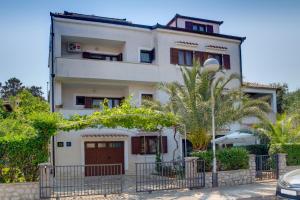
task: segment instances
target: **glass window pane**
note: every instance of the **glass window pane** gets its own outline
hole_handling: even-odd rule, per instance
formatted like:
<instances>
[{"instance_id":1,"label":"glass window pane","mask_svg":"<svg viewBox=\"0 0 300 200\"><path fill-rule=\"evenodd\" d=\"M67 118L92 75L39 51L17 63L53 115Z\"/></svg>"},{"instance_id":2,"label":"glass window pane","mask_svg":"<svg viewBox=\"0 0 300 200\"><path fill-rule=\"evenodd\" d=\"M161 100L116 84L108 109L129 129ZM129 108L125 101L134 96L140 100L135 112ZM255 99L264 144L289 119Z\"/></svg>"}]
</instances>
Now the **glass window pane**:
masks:
<instances>
[{"instance_id":1,"label":"glass window pane","mask_svg":"<svg viewBox=\"0 0 300 200\"><path fill-rule=\"evenodd\" d=\"M106 147L106 143L102 142L97 144L98 148L105 148Z\"/></svg>"},{"instance_id":2,"label":"glass window pane","mask_svg":"<svg viewBox=\"0 0 300 200\"><path fill-rule=\"evenodd\" d=\"M108 101L108 107L111 108L113 107L113 101L114 100L110 99Z\"/></svg>"},{"instance_id":3,"label":"glass window pane","mask_svg":"<svg viewBox=\"0 0 300 200\"><path fill-rule=\"evenodd\" d=\"M99 108L101 103L104 101L100 99L93 99L92 102L92 107L95 108Z\"/></svg>"},{"instance_id":4,"label":"glass window pane","mask_svg":"<svg viewBox=\"0 0 300 200\"><path fill-rule=\"evenodd\" d=\"M157 147L157 139L155 138L149 138L148 141L148 146L149 150L148 148L148 153L152 153L150 154L155 153L156 153Z\"/></svg>"},{"instance_id":5,"label":"glass window pane","mask_svg":"<svg viewBox=\"0 0 300 200\"><path fill-rule=\"evenodd\" d=\"M120 100L119 99L115 99L114 102L114 107L116 107L120 105Z\"/></svg>"},{"instance_id":6,"label":"glass window pane","mask_svg":"<svg viewBox=\"0 0 300 200\"><path fill-rule=\"evenodd\" d=\"M150 51L146 51L142 50L140 54L140 61L146 63L151 63L151 52Z\"/></svg>"},{"instance_id":7,"label":"glass window pane","mask_svg":"<svg viewBox=\"0 0 300 200\"><path fill-rule=\"evenodd\" d=\"M184 65L184 51L180 50L178 52L178 64L180 65Z\"/></svg>"},{"instance_id":8,"label":"glass window pane","mask_svg":"<svg viewBox=\"0 0 300 200\"><path fill-rule=\"evenodd\" d=\"M201 25L198 26L198 31L203 32L205 31L205 27Z\"/></svg>"},{"instance_id":9,"label":"glass window pane","mask_svg":"<svg viewBox=\"0 0 300 200\"><path fill-rule=\"evenodd\" d=\"M88 148L95 148L95 143L87 143L86 146Z\"/></svg>"},{"instance_id":10,"label":"glass window pane","mask_svg":"<svg viewBox=\"0 0 300 200\"><path fill-rule=\"evenodd\" d=\"M186 65L192 65L192 52L188 51L186 51Z\"/></svg>"}]
</instances>

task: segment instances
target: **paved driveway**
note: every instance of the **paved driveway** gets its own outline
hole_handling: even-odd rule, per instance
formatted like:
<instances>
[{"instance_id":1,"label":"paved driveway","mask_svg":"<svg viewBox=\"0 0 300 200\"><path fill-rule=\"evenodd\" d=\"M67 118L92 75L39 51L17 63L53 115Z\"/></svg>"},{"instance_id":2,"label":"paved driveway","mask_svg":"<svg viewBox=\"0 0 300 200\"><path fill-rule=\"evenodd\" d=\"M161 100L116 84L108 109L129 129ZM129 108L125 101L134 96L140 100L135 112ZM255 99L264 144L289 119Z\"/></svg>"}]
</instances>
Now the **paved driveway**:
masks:
<instances>
[{"instance_id":1,"label":"paved driveway","mask_svg":"<svg viewBox=\"0 0 300 200\"><path fill-rule=\"evenodd\" d=\"M133 199L131 200L140 199L144 199L157 200L161 199L168 200L225 200L233 200L242 199L246 200L254 199L258 200L261 199L268 200L275 199L274 195L276 187L276 182L266 182L262 183L257 183L249 185L243 185L231 187L225 187L213 189L188 190L176 190L162 191L152 192L151 194L147 193L137 193L133 192L125 193L118 195L110 195L105 198L113 200L126 199ZM86 197L82 197L64 198L64 200L69 200L74 199L79 200L88 200L105 199L104 196L88 196Z\"/></svg>"}]
</instances>

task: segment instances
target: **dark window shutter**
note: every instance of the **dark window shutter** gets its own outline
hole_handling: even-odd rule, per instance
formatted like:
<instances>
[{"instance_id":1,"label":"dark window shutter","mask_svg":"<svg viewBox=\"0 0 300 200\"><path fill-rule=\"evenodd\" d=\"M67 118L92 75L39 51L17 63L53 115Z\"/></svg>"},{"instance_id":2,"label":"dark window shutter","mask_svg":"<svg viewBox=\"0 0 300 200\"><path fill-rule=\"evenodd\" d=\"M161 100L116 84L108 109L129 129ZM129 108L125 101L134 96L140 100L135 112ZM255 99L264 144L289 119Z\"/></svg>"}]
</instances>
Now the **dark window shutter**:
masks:
<instances>
[{"instance_id":1,"label":"dark window shutter","mask_svg":"<svg viewBox=\"0 0 300 200\"><path fill-rule=\"evenodd\" d=\"M195 51L195 59L200 61L200 64L202 67L206 59L207 61L208 58L208 53L206 52L199 51Z\"/></svg>"},{"instance_id":2,"label":"dark window shutter","mask_svg":"<svg viewBox=\"0 0 300 200\"><path fill-rule=\"evenodd\" d=\"M117 61L122 61L123 59L122 53L120 53L117 57Z\"/></svg>"},{"instance_id":3,"label":"dark window shutter","mask_svg":"<svg viewBox=\"0 0 300 200\"><path fill-rule=\"evenodd\" d=\"M178 49L174 48L170 48L170 63L173 64L178 64Z\"/></svg>"},{"instance_id":4,"label":"dark window shutter","mask_svg":"<svg viewBox=\"0 0 300 200\"><path fill-rule=\"evenodd\" d=\"M83 52L82 55L83 58L90 58L90 53L88 52Z\"/></svg>"},{"instance_id":5,"label":"dark window shutter","mask_svg":"<svg viewBox=\"0 0 300 200\"><path fill-rule=\"evenodd\" d=\"M213 33L213 26L211 25L206 25L207 32L209 33Z\"/></svg>"},{"instance_id":6,"label":"dark window shutter","mask_svg":"<svg viewBox=\"0 0 300 200\"><path fill-rule=\"evenodd\" d=\"M85 97L85 108L92 108L92 97Z\"/></svg>"},{"instance_id":7,"label":"dark window shutter","mask_svg":"<svg viewBox=\"0 0 300 200\"><path fill-rule=\"evenodd\" d=\"M132 154L140 154L141 152L141 148L140 137L131 137L131 144L132 150Z\"/></svg>"},{"instance_id":8,"label":"dark window shutter","mask_svg":"<svg viewBox=\"0 0 300 200\"><path fill-rule=\"evenodd\" d=\"M151 61L155 60L155 49L154 47L151 51Z\"/></svg>"},{"instance_id":9,"label":"dark window shutter","mask_svg":"<svg viewBox=\"0 0 300 200\"><path fill-rule=\"evenodd\" d=\"M224 54L223 57L224 68L226 69L230 69L230 55Z\"/></svg>"},{"instance_id":10,"label":"dark window shutter","mask_svg":"<svg viewBox=\"0 0 300 200\"><path fill-rule=\"evenodd\" d=\"M162 153L168 153L168 149L167 136L162 136L162 140L161 145L162 143L162 148L160 148L162 151Z\"/></svg>"},{"instance_id":11,"label":"dark window shutter","mask_svg":"<svg viewBox=\"0 0 300 200\"><path fill-rule=\"evenodd\" d=\"M185 29L189 30L193 30L193 23L188 21L186 21L185 24Z\"/></svg>"}]
</instances>

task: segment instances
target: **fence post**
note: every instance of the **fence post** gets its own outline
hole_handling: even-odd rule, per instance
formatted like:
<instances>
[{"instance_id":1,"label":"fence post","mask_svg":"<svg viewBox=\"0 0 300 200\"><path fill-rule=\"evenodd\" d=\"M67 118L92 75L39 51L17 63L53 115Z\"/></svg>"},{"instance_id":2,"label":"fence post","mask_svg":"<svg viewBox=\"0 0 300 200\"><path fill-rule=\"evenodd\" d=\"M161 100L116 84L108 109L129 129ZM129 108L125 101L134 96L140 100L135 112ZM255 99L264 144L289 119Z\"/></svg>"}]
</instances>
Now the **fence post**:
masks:
<instances>
[{"instance_id":1,"label":"fence post","mask_svg":"<svg viewBox=\"0 0 300 200\"><path fill-rule=\"evenodd\" d=\"M188 188L192 188L195 183L194 182L194 181L197 176L197 163L198 157L185 157L185 178L188 184L187 185Z\"/></svg>"},{"instance_id":2,"label":"fence post","mask_svg":"<svg viewBox=\"0 0 300 200\"><path fill-rule=\"evenodd\" d=\"M251 178L251 183L254 183L256 179L256 155L252 154L249 154L249 167Z\"/></svg>"},{"instance_id":3,"label":"fence post","mask_svg":"<svg viewBox=\"0 0 300 200\"><path fill-rule=\"evenodd\" d=\"M277 163L278 161L277 166L277 178L285 173L286 173L286 154L282 153L278 153L280 154L277 154L277 161L278 159Z\"/></svg>"},{"instance_id":4,"label":"fence post","mask_svg":"<svg viewBox=\"0 0 300 200\"><path fill-rule=\"evenodd\" d=\"M49 163L40 163L39 166L39 184L40 198L50 198L51 196L51 190L53 186L52 185L53 181L52 172L52 165Z\"/></svg>"}]
</instances>

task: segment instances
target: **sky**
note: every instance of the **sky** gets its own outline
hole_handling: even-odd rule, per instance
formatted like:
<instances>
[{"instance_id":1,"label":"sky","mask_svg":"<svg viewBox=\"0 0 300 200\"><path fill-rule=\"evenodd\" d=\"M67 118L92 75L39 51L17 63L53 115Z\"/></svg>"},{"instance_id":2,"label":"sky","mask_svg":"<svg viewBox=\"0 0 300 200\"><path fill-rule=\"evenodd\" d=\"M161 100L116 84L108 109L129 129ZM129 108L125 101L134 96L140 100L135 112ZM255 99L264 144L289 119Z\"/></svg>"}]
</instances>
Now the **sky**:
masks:
<instances>
[{"instance_id":1,"label":"sky","mask_svg":"<svg viewBox=\"0 0 300 200\"><path fill-rule=\"evenodd\" d=\"M157 23L166 24L176 13L184 15L208 19L224 21L220 30L223 34L248 37L242 45L243 76L245 81L264 83L287 83L291 92L300 88L300 0L200 0L47 0L19 0L0 0L0 79L2 83L12 77L17 77L27 86L35 85L43 87L45 93L48 79L48 56L50 21L49 13L67 11L85 14L92 14L106 17L125 18L134 23L152 25Z\"/></svg>"}]
</instances>

